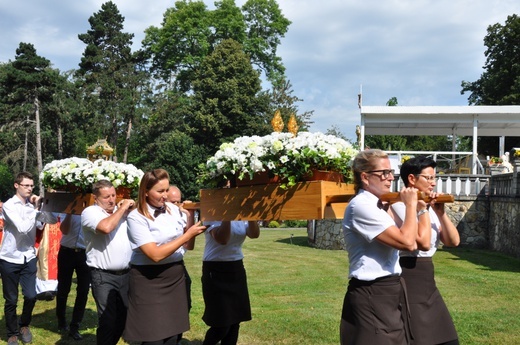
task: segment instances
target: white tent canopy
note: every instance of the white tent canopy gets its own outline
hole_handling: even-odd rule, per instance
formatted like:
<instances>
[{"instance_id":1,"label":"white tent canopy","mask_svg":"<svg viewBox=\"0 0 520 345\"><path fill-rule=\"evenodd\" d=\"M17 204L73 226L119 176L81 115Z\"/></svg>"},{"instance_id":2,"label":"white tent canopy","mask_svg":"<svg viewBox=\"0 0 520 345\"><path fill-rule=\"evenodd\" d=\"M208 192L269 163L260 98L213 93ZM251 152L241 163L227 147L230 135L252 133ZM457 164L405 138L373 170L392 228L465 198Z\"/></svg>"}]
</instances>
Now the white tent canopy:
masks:
<instances>
[{"instance_id":1,"label":"white tent canopy","mask_svg":"<svg viewBox=\"0 0 520 345\"><path fill-rule=\"evenodd\" d=\"M473 136L473 147L472 151L474 162L477 158L477 136L490 136L500 137L500 155L504 154L504 136L520 136L520 106L361 106L360 145L364 149L365 135L421 135L454 136ZM475 173L475 164L473 164L473 173Z\"/></svg>"}]
</instances>

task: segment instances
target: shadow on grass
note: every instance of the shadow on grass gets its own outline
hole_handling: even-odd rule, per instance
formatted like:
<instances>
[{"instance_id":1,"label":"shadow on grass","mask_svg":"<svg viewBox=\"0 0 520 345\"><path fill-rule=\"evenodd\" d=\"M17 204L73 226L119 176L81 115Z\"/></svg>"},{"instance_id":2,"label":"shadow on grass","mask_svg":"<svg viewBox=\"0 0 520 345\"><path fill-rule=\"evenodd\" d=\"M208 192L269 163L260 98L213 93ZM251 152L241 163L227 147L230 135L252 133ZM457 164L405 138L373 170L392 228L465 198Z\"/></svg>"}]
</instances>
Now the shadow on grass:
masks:
<instances>
[{"instance_id":1,"label":"shadow on grass","mask_svg":"<svg viewBox=\"0 0 520 345\"><path fill-rule=\"evenodd\" d=\"M37 307L39 303L41 308L46 308L46 310L38 313L36 307L33 313L31 324L31 328L36 329L41 329L59 335L58 326L55 311L55 300L47 301L37 300ZM86 308L82 324L81 323L80 332L83 338L83 339L79 341L74 340L66 334L62 334L60 339L53 343L56 345L70 345L74 344L78 345L85 344L96 344L96 335L85 331L86 330L96 329L97 325L97 311L87 308ZM183 345L202 345L202 339L191 339L183 338L180 344ZM33 329L33 343L40 344L50 344L54 342L50 340L46 341L38 336ZM2 312L0 320L0 325L5 325L5 317ZM5 332L0 335L0 342L3 341L7 342ZM72 306L67 306L67 316L72 315ZM120 340L119 344L123 343L125 344L136 345L141 343L127 343ZM23 303L23 298L22 297L18 302L20 308Z\"/></svg>"},{"instance_id":2,"label":"shadow on grass","mask_svg":"<svg viewBox=\"0 0 520 345\"><path fill-rule=\"evenodd\" d=\"M308 242L308 237L306 236L294 236L293 234L289 234L289 237L282 239L277 240L276 242L305 247L311 247ZM286 232L290 233L290 230Z\"/></svg>"},{"instance_id":3,"label":"shadow on grass","mask_svg":"<svg viewBox=\"0 0 520 345\"><path fill-rule=\"evenodd\" d=\"M197 340L199 339L192 340L184 339L178 344L183 345L202 345L202 340Z\"/></svg>"},{"instance_id":4,"label":"shadow on grass","mask_svg":"<svg viewBox=\"0 0 520 345\"><path fill-rule=\"evenodd\" d=\"M520 259L515 258L492 250L474 249L461 247L457 248L445 248L442 250L450 253L458 258L452 260L464 260L479 266L482 266L481 270L505 271L508 272L520 272Z\"/></svg>"},{"instance_id":5,"label":"shadow on grass","mask_svg":"<svg viewBox=\"0 0 520 345\"><path fill-rule=\"evenodd\" d=\"M55 300L47 301L38 300L33 314L30 326L35 329L42 329L54 333L59 334L57 320L55 310ZM63 334L60 340L58 340L55 344L65 345L72 344L95 344L96 342L95 334L90 334L81 331L83 330L97 327L97 313L87 308L81 325L80 332L84 338L80 341L76 341L69 337L68 334ZM43 339L39 339L33 330L34 343L45 343ZM72 307L67 306L67 315L72 315ZM23 297L18 299L18 307L20 308L23 303ZM5 325L5 317L2 313L2 317L0 320L0 324ZM5 334L1 334L0 339L6 340ZM46 308L46 310L38 313L37 310L42 308ZM44 304L48 304L45 306L41 306ZM20 317L19 312L18 313L18 317Z\"/></svg>"}]
</instances>

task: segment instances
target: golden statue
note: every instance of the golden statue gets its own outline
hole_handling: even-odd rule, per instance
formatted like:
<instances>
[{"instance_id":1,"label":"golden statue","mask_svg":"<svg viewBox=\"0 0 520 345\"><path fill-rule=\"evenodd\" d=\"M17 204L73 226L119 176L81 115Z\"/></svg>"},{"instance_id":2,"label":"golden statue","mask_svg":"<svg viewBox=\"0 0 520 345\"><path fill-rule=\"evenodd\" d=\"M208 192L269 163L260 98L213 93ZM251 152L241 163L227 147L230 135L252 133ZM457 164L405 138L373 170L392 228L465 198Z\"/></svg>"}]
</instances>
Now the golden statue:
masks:
<instances>
[{"instance_id":1,"label":"golden statue","mask_svg":"<svg viewBox=\"0 0 520 345\"><path fill-rule=\"evenodd\" d=\"M358 125L356 125L356 128L355 133L357 137L357 144L360 145L361 141L361 127Z\"/></svg>"},{"instance_id":2,"label":"golden statue","mask_svg":"<svg viewBox=\"0 0 520 345\"><path fill-rule=\"evenodd\" d=\"M298 131L299 127L297 123L296 117L294 113L292 113L288 122L288 131L294 135L292 136L296 136Z\"/></svg>"},{"instance_id":3,"label":"golden statue","mask_svg":"<svg viewBox=\"0 0 520 345\"><path fill-rule=\"evenodd\" d=\"M281 114L279 110L276 110L276 111L271 122L272 127L275 132L280 132L283 130L284 126L283 120L281 116Z\"/></svg>"}]
</instances>

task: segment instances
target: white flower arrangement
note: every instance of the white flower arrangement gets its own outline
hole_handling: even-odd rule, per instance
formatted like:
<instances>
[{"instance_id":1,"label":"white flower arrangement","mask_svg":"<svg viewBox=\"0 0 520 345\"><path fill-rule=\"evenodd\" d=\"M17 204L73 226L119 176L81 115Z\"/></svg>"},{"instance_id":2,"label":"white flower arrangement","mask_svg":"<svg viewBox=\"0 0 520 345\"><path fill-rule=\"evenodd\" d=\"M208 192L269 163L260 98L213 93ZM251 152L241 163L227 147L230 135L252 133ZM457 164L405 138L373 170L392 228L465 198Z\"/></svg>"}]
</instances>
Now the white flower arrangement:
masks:
<instances>
[{"instance_id":1,"label":"white flower arrangement","mask_svg":"<svg viewBox=\"0 0 520 345\"><path fill-rule=\"evenodd\" d=\"M283 185L290 186L304 179L304 176L314 170L324 170L342 173L347 183L351 177L351 167L352 161L358 151L351 143L338 137L321 133L301 132L295 137L290 133L281 133L275 132L265 136L245 136L237 138L231 143L222 144L216 154L208 159L205 165L201 165L201 173L199 177L199 182L211 186L218 185L225 181L235 178L242 180L247 174L252 180L254 173L268 171L271 176L277 175L284 181Z\"/></svg>"},{"instance_id":2,"label":"white flower arrangement","mask_svg":"<svg viewBox=\"0 0 520 345\"><path fill-rule=\"evenodd\" d=\"M118 163L111 161L107 161L100 159L93 162L84 158L73 157L60 160L55 160L45 165L40 175L43 185L47 188L58 190L62 190L68 187L72 187L85 192L90 192L93 183L103 179L110 180L116 188L120 186L133 189L138 187L144 172L131 164Z\"/></svg>"}]
</instances>

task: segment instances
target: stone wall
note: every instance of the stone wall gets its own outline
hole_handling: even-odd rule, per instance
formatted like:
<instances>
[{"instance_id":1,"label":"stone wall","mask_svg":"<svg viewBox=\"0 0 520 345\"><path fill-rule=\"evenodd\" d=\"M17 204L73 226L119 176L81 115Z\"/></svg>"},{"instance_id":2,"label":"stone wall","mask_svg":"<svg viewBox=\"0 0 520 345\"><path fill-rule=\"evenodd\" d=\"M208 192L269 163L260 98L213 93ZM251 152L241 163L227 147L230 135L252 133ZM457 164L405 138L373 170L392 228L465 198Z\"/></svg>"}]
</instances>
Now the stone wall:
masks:
<instances>
[{"instance_id":1,"label":"stone wall","mask_svg":"<svg viewBox=\"0 0 520 345\"><path fill-rule=\"evenodd\" d=\"M461 197L456 199L454 203L446 204L446 211L449 217L460 233L461 242L460 246L465 246L473 248L481 248L479 249L489 248L489 222L490 206L489 197L483 196L475 197Z\"/></svg>"},{"instance_id":2,"label":"stone wall","mask_svg":"<svg viewBox=\"0 0 520 345\"><path fill-rule=\"evenodd\" d=\"M490 199L489 234L489 248L503 253L509 255L520 258L520 199L513 197L494 197Z\"/></svg>"}]
</instances>

